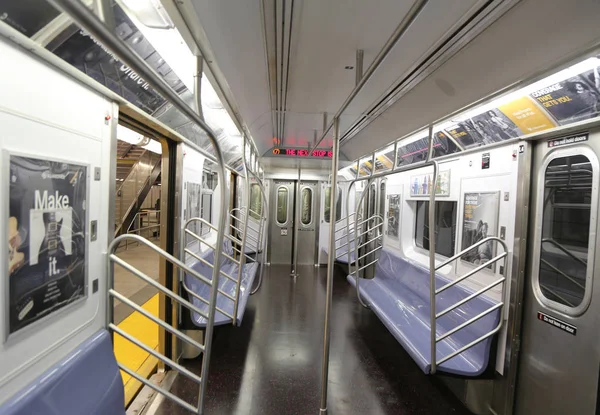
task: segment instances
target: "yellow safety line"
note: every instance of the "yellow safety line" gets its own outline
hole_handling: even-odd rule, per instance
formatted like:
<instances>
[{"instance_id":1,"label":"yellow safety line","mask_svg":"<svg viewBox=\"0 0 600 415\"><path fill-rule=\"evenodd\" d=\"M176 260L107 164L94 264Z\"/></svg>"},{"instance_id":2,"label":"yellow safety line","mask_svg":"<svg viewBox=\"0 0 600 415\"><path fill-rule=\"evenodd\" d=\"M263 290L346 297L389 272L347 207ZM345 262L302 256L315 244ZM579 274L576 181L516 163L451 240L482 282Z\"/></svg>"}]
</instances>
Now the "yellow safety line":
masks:
<instances>
[{"instance_id":1,"label":"yellow safety line","mask_svg":"<svg viewBox=\"0 0 600 415\"><path fill-rule=\"evenodd\" d=\"M121 336L115 333L114 336L114 351L117 361L134 371L145 378L149 378L154 371L159 360ZM158 325L137 312L134 312L117 325L119 328L150 347L156 350L158 348L159 336ZM124 383L125 401L125 406L128 406L143 385L138 381L122 371L120 372ZM147 311L158 317L159 307L159 299L157 293L141 307Z\"/></svg>"}]
</instances>

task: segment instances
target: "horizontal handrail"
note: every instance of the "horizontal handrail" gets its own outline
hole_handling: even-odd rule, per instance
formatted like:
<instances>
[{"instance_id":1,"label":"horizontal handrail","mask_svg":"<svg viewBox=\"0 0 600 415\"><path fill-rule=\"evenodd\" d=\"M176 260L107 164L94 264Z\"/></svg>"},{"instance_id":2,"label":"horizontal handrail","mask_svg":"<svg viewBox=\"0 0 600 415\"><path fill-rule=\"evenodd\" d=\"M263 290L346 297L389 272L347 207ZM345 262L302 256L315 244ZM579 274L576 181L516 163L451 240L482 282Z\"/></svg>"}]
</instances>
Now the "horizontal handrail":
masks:
<instances>
[{"instance_id":1,"label":"horizontal handrail","mask_svg":"<svg viewBox=\"0 0 600 415\"><path fill-rule=\"evenodd\" d=\"M436 343L448 337L464 328L488 314L503 306L505 304L502 302L498 303L474 317L466 321L460 325L440 336L436 338Z\"/></svg>"},{"instance_id":2,"label":"horizontal handrail","mask_svg":"<svg viewBox=\"0 0 600 415\"><path fill-rule=\"evenodd\" d=\"M204 346L198 342L177 329L166 323L162 320L156 317L142 307L130 300L126 297L112 289L110 289L108 294L120 301L141 314L161 327L172 334L179 337L180 339L204 352Z\"/></svg>"},{"instance_id":3,"label":"horizontal handrail","mask_svg":"<svg viewBox=\"0 0 600 415\"><path fill-rule=\"evenodd\" d=\"M581 264L585 267L587 267L587 261L584 260L576 256L565 248L563 245L555 241L554 239L550 238L543 238L541 241L543 245L543 243L550 243L569 256Z\"/></svg>"},{"instance_id":4,"label":"horizontal handrail","mask_svg":"<svg viewBox=\"0 0 600 415\"><path fill-rule=\"evenodd\" d=\"M209 301L199 295L188 287L185 281L184 280L182 284L184 288L191 296L203 302L204 304L209 305ZM217 306L215 306L215 310L233 319L234 317L229 313ZM202 317L207 318L203 316L201 313Z\"/></svg>"},{"instance_id":5,"label":"horizontal handrail","mask_svg":"<svg viewBox=\"0 0 600 415\"><path fill-rule=\"evenodd\" d=\"M440 365L461 353L474 346L497 333L502 327L502 317L499 323L495 329L464 346L452 353L436 362L436 365Z\"/></svg>"},{"instance_id":6,"label":"horizontal handrail","mask_svg":"<svg viewBox=\"0 0 600 415\"><path fill-rule=\"evenodd\" d=\"M470 295L459 301L451 306L436 314L436 319L441 317L471 300L488 291L494 287L504 282L506 278L502 277L502 278L490 284Z\"/></svg>"},{"instance_id":7,"label":"horizontal handrail","mask_svg":"<svg viewBox=\"0 0 600 415\"><path fill-rule=\"evenodd\" d=\"M358 271L360 271L378 262L378 259L375 259L375 260L359 268L358 269L351 272L350 275L354 274Z\"/></svg>"},{"instance_id":8,"label":"horizontal handrail","mask_svg":"<svg viewBox=\"0 0 600 415\"><path fill-rule=\"evenodd\" d=\"M506 252L501 253L503 254L498 255L485 263L480 265L459 278L451 282L436 290L435 293L436 295L457 284L465 280L473 275L478 272L486 268L497 261L507 256Z\"/></svg>"},{"instance_id":9,"label":"horizontal handrail","mask_svg":"<svg viewBox=\"0 0 600 415\"><path fill-rule=\"evenodd\" d=\"M382 244L374 249L363 255L358 258L353 262L359 261L374 253L383 248Z\"/></svg>"},{"instance_id":10,"label":"horizontal handrail","mask_svg":"<svg viewBox=\"0 0 600 415\"><path fill-rule=\"evenodd\" d=\"M435 267L436 271L454 261L458 259L478 246L490 241L496 241L500 243L503 247L505 252L508 252L506 244L503 240L499 238L494 236L490 236L485 238L466 248L460 252L449 258L440 264Z\"/></svg>"},{"instance_id":11,"label":"horizontal handrail","mask_svg":"<svg viewBox=\"0 0 600 415\"><path fill-rule=\"evenodd\" d=\"M108 328L142 349L164 363L174 368L194 381L199 384L201 383L201 378L184 367L167 357L158 352L152 348L141 342L111 322L108 326Z\"/></svg>"},{"instance_id":12,"label":"horizontal handrail","mask_svg":"<svg viewBox=\"0 0 600 415\"><path fill-rule=\"evenodd\" d=\"M136 372L130 369L126 366L118 362L117 363L120 369L140 382L149 387L157 392L162 394L166 397L177 403L193 413L197 413L197 408L191 405L167 390L155 384L144 377L140 375Z\"/></svg>"},{"instance_id":13,"label":"horizontal handrail","mask_svg":"<svg viewBox=\"0 0 600 415\"><path fill-rule=\"evenodd\" d=\"M110 258L111 261L116 263L130 272L148 283L161 292L189 309L202 315L205 314L197 308L191 303L169 289L165 287L161 284L155 281L144 273L140 271L115 255L111 253ZM195 276L197 273L191 274ZM208 284L212 286L209 281Z\"/></svg>"}]
</instances>

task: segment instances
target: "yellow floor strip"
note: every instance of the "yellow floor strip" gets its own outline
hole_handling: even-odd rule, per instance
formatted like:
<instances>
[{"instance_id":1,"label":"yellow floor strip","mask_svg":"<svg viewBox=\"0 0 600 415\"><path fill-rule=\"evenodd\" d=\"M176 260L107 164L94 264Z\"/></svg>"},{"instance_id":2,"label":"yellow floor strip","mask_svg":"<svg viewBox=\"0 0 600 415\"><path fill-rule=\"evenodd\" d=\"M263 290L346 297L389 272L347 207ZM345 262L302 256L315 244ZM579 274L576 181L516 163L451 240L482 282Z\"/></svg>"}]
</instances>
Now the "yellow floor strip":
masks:
<instances>
[{"instance_id":1,"label":"yellow floor strip","mask_svg":"<svg viewBox=\"0 0 600 415\"><path fill-rule=\"evenodd\" d=\"M114 351L117 361L145 378L149 378L155 369L158 362L158 360L145 351L119 335L115 333L114 338ZM150 347L156 350L158 346L159 336L158 325L138 312L134 312L117 325L119 328ZM125 395L125 405L128 405L143 385L138 381L127 374L121 371L121 375L123 379ZM158 293L141 307L147 311L158 317L159 307Z\"/></svg>"}]
</instances>

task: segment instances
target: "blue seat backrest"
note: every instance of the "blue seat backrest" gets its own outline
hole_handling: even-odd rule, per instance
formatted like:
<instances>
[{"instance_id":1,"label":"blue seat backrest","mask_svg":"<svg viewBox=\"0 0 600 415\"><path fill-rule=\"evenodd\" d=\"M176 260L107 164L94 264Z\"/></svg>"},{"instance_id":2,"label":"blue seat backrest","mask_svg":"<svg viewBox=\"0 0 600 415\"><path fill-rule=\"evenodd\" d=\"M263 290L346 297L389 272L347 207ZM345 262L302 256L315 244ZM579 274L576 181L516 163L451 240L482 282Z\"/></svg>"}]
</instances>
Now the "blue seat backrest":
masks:
<instances>
[{"instance_id":1,"label":"blue seat backrest","mask_svg":"<svg viewBox=\"0 0 600 415\"><path fill-rule=\"evenodd\" d=\"M109 333L105 330L102 330L78 346L73 352L42 375L31 384L0 407L0 415L116 415L125 413L124 404L124 392L122 379L115 358Z\"/></svg>"},{"instance_id":2,"label":"blue seat backrest","mask_svg":"<svg viewBox=\"0 0 600 415\"><path fill-rule=\"evenodd\" d=\"M402 293L402 290L409 290L414 294L420 297L424 306L418 310L425 318L429 319L430 287L430 277L428 269L410 260L406 259L385 249L381 252L376 271L376 278L380 278L381 282L395 292ZM490 308L496 303L483 294L472 299L453 311L437 319L438 333L443 333L459 325L482 312ZM457 338L469 342L495 328L498 322L499 312L492 312L454 335ZM458 284L436 295L436 313L440 312L475 292L463 284ZM446 277L436 274L436 290L450 282Z\"/></svg>"}]
</instances>

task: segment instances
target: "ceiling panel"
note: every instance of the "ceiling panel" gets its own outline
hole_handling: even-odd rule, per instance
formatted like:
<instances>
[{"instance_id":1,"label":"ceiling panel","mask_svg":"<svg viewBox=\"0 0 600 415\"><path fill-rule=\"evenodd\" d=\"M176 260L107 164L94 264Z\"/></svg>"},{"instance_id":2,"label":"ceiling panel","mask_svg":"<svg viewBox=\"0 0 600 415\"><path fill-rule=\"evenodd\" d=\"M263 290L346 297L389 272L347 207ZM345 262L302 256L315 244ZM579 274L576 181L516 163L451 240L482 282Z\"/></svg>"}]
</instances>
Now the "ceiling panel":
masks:
<instances>
[{"instance_id":1,"label":"ceiling panel","mask_svg":"<svg viewBox=\"0 0 600 415\"><path fill-rule=\"evenodd\" d=\"M218 66L226 79L239 108L242 117L248 126L260 152L265 150L272 137L272 128L265 128L265 122L270 123L270 105L266 63L261 16L260 1L224 1L202 0L186 0L191 2L195 10L200 24L206 34Z\"/></svg>"},{"instance_id":2,"label":"ceiling panel","mask_svg":"<svg viewBox=\"0 0 600 415\"><path fill-rule=\"evenodd\" d=\"M563 60L572 58L600 42L598 23L600 19L600 1L584 0L574 2L559 0L523 0L445 64L404 96L387 111L341 147L350 159L355 159L415 130L422 128L431 122L445 116L508 86L527 79L556 65ZM550 22L556 27L569 28L564 30L547 30Z\"/></svg>"}]
</instances>

